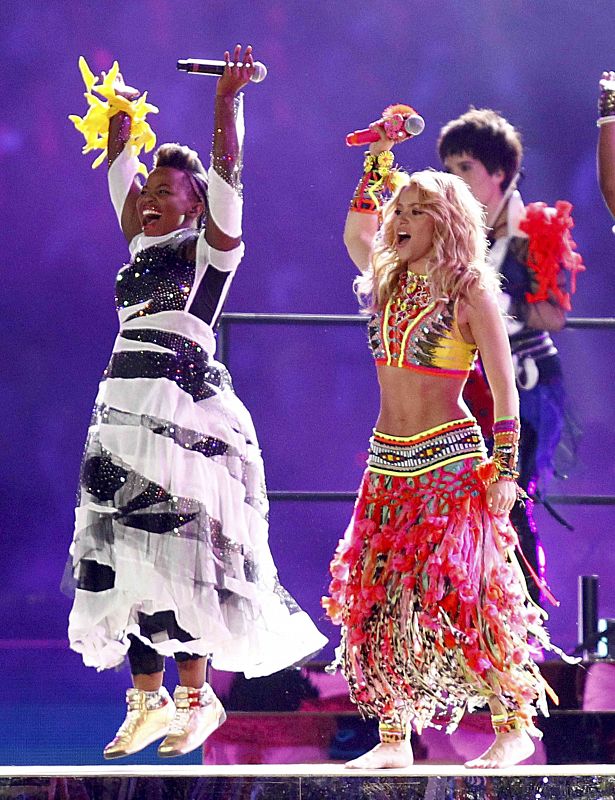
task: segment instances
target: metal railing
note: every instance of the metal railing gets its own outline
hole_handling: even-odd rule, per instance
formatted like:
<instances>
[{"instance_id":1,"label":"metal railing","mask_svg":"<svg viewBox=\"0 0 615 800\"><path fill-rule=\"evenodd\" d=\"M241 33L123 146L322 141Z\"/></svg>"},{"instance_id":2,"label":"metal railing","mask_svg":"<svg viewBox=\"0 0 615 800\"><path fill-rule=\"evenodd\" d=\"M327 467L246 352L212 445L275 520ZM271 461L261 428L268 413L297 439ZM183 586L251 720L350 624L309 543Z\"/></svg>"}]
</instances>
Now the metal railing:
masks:
<instances>
[{"instance_id":1,"label":"metal railing","mask_svg":"<svg viewBox=\"0 0 615 800\"><path fill-rule=\"evenodd\" d=\"M340 326L361 326L366 324L367 316L355 314L258 313L228 312L221 315L217 348L220 360L228 366L231 337L230 328L235 324L277 325L286 324L305 326L331 325ZM282 501L354 501L357 491L301 491L269 490L268 494L269 500ZM546 499L549 504L601 506L615 505L615 495L549 495ZM569 318L566 322L565 329L585 330L590 329L598 330L615 329L615 318Z\"/></svg>"}]
</instances>

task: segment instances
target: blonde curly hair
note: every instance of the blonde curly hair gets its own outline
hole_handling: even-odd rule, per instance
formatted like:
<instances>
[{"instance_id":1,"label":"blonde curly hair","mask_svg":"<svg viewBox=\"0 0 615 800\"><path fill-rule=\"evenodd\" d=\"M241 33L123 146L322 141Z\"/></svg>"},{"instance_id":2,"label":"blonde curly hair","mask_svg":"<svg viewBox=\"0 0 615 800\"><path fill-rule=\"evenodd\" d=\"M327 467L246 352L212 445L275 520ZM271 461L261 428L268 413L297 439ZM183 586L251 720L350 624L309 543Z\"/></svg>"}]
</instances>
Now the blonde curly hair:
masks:
<instances>
[{"instance_id":1,"label":"blonde curly hair","mask_svg":"<svg viewBox=\"0 0 615 800\"><path fill-rule=\"evenodd\" d=\"M436 300L454 301L466 295L471 288L476 287L495 292L499 292L499 277L486 261L487 242L485 232L485 216L483 207L474 197L466 184L456 176L431 169L412 173L383 207L382 223L373 245L370 269L355 281L355 290L363 306L371 312L384 308L397 287L400 276L408 266L401 263L394 247L393 222L400 194L407 188L417 186L421 209L434 219L433 250L427 266L427 274L433 295Z\"/></svg>"}]
</instances>

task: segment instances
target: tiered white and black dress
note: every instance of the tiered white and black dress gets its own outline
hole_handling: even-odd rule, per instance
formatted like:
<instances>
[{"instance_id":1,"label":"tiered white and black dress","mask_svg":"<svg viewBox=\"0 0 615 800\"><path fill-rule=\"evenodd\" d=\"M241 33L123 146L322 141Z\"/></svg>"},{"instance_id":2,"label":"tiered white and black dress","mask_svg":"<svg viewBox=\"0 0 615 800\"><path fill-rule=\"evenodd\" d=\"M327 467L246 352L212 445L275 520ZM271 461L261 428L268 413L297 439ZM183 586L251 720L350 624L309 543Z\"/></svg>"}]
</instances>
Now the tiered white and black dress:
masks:
<instances>
[{"instance_id":1,"label":"tiered white and black dress","mask_svg":"<svg viewBox=\"0 0 615 800\"><path fill-rule=\"evenodd\" d=\"M228 370L214 359L215 340L213 331L244 247L227 252L215 251L196 230L178 230L164 237L137 236L131 244L132 259L117 275L116 302L121 326L109 364L99 387L82 463L74 537L70 553L76 595L69 622L70 643L87 665L105 669L122 663L133 636L163 656L185 653L211 657L214 668L244 672L248 677L268 674L302 660L320 649L327 641L280 584L268 544L268 506L261 455L250 415L234 392ZM165 613L177 624L153 631L144 621Z\"/></svg>"}]
</instances>

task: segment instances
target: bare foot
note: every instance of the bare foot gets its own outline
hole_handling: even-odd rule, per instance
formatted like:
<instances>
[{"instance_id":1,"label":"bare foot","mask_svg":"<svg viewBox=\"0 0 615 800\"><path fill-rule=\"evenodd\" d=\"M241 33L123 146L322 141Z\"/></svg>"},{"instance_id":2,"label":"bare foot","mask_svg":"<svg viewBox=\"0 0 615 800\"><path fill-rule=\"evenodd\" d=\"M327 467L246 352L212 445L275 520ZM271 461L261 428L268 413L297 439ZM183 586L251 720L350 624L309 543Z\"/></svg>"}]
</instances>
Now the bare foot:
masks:
<instances>
[{"instance_id":1,"label":"bare foot","mask_svg":"<svg viewBox=\"0 0 615 800\"><path fill-rule=\"evenodd\" d=\"M374 748L363 755L353 760L346 763L345 767L349 769L402 769L413 765L413 755L411 746L409 741L404 740L396 743L379 743Z\"/></svg>"},{"instance_id":2,"label":"bare foot","mask_svg":"<svg viewBox=\"0 0 615 800\"><path fill-rule=\"evenodd\" d=\"M529 758L535 751L534 743L527 732L520 730L504 733L499 733L490 747L479 757L465 763L465 767L473 769L481 768L504 768L511 767Z\"/></svg>"}]
</instances>

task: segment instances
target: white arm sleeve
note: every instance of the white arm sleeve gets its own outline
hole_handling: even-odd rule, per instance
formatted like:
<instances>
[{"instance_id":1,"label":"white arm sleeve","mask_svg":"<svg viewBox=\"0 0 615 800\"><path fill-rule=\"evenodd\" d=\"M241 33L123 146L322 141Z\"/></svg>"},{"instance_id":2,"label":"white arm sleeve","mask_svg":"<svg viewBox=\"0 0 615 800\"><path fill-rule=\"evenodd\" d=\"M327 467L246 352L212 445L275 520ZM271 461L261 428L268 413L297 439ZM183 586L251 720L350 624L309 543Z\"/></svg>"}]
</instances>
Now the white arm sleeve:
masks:
<instances>
[{"instance_id":1,"label":"white arm sleeve","mask_svg":"<svg viewBox=\"0 0 615 800\"><path fill-rule=\"evenodd\" d=\"M242 242L232 250L228 251L220 251L214 248L207 242L203 233L201 233L197 241L196 260L197 273L199 274L210 265L223 272L234 272L237 268L245 252L245 244Z\"/></svg>"},{"instance_id":2,"label":"white arm sleeve","mask_svg":"<svg viewBox=\"0 0 615 800\"><path fill-rule=\"evenodd\" d=\"M126 145L121 152L115 159L108 170L108 184L111 201L115 210L118 221L121 227L122 214L123 208L131 186L138 172L138 168L139 162L131 146Z\"/></svg>"},{"instance_id":3,"label":"white arm sleeve","mask_svg":"<svg viewBox=\"0 0 615 800\"><path fill-rule=\"evenodd\" d=\"M220 230L229 237L236 238L241 237L242 229L242 215L243 201L239 193L222 178L218 174L212 166L208 171L208 193L209 213L213 221Z\"/></svg>"},{"instance_id":4,"label":"white arm sleeve","mask_svg":"<svg viewBox=\"0 0 615 800\"><path fill-rule=\"evenodd\" d=\"M223 233L232 238L240 238L242 231L242 214L243 202L240 192L240 187L236 188L226 181L214 168L215 155L212 151L212 164L208 170L208 194L209 214L216 225ZM245 126L243 104L243 93L236 98L235 115L235 122L238 145L239 161L238 168L241 173L241 163L245 133Z\"/></svg>"}]
</instances>

